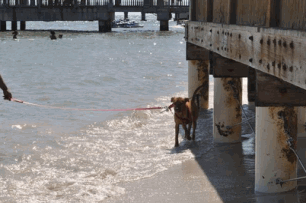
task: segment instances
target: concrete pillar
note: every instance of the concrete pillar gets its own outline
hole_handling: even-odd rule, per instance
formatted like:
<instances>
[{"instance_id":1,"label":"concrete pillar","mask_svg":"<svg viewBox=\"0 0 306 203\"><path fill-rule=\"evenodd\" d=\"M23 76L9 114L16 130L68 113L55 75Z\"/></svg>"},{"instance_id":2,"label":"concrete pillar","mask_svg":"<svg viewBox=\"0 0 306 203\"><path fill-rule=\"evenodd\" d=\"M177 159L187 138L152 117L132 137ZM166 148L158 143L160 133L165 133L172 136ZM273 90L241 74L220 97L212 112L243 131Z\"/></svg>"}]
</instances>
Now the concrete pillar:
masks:
<instances>
[{"instance_id":1,"label":"concrete pillar","mask_svg":"<svg viewBox=\"0 0 306 203\"><path fill-rule=\"evenodd\" d=\"M167 20L160 20L160 31L169 31L169 21Z\"/></svg>"},{"instance_id":2,"label":"concrete pillar","mask_svg":"<svg viewBox=\"0 0 306 203\"><path fill-rule=\"evenodd\" d=\"M128 12L124 12L124 20L128 18Z\"/></svg>"},{"instance_id":3,"label":"concrete pillar","mask_svg":"<svg viewBox=\"0 0 306 203\"><path fill-rule=\"evenodd\" d=\"M111 32L111 20L99 20L99 32Z\"/></svg>"},{"instance_id":4,"label":"concrete pillar","mask_svg":"<svg viewBox=\"0 0 306 203\"><path fill-rule=\"evenodd\" d=\"M240 105L242 102L242 78L214 78L214 114L213 123L214 127L213 132L214 142L219 143L232 143L241 142L241 125L234 125L236 124L241 123L242 119L241 115L242 111ZM228 83L233 83L233 88L232 90L232 86ZM229 126L234 126L231 128L227 127ZM233 93L233 90L234 89L235 94Z\"/></svg>"},{"instance_id":5,"label":"concrete pillar","mask_svg":"<svg viewBox=\"0 0 306 203\"><path fill-rule=\"evenodd\" d=\"M255 191L266 193L275 193L288 191L294 189L297 185L297 181L292 181L281 184L277 184L276 180L279 179L286 180L296 178L297 174L297 160L295 154L290 149L287 143L288 133L293 139L292 144L292 148L296 149L297 133L297 110L293 107L256 107L256 116L255 161Z\"/></svg>"},{"instance_id":6,"label":"concrete pillar","mask_svg":"<svg viewBox=\"0 0 306 203\"><path fill-rule=\"evenodd\" d=\"M298 121L297 132L297 136L300 137L306 138L306 130L305 132L306 124L306 107L297 107L298 109Z\"/></svg>"},{"instance_id":7,"label":"concrete pillar","mask_svg":"<svg viewBox=\"0 0 306 203\"><path fill-rule=\"evenodd\" d=\"M1 31L6 31L6 21L0 21L1 23Z\"/></svg>"},{"instance_id":8,"label":"concrete pillar","mask_svg":"<svg viewBox=\"0 0 306 203\"><path fill-rule=\"evenodd\" d=\"M11 24L11 30L17 30L17 21L12 21Z\"/></svg>"},{"instance_id":9,"label":"concrete pillar","mask_svg":"<svg viewBox=\"0 0 306 203\"><path fill-rule=\"evenodd\" d=\"M145 12L141 12L141 21L146 21Z\"/></svg>"},{"instance_id":10,"label":"concrete pillar","mask_svg":"<svg viewBox=\"0 0 306 203\"><path fill-rule=\"evenodd\" d=\"M200 100L199 98L200 103L200 107L203 109L208 109L209 105L209 98L208 94L209 86L209 75L208 71L209 67L209 61L192 60L188 60L188 97L190 98L193 96L194 92L197 88L203 84L207 84L207 86L197 92L200 94Z\"/></svg>"},{"instance_id":11,"label":"concrete pillar","mask_svg":"<svg viewBox=\"0 0 306 203\"><path fill-rule=\"evenodd\" d=\"M25 30L26 28L26 21L20 21L20 30Z\"/></svg>"}]
</instances>

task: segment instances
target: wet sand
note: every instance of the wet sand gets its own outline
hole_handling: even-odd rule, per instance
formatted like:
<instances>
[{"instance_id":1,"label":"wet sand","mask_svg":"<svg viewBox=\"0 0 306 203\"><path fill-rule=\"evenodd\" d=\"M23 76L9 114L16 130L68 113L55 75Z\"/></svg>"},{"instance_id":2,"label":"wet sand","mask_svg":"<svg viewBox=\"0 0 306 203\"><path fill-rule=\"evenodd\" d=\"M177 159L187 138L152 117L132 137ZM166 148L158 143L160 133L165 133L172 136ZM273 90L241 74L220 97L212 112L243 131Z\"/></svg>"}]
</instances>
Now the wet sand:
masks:
<instances>
[{"instance_id":1,"label":"wet sand","mask_svg":"<svg viewBox=\"0 0 306 203\"><path fill-rule=\"evenodd\" d=\"M117 184L125 189L125 194L118 197L114 197L104 200L103 203L125 203L129 202L138 203L188 203L201 203L205 202L214 203L224 202L271 203L301 203L306 202L306 180L298 181L298 186L296 190L278 194L254 193L255 165L255 155L254 146L255 138L246 123L242 127L242 143L234 144L214 144L212 137L205 139L206 146L209 150L201 156L184 162L173 167L150 178L142 179L137 181ZM305 161L305 149L300 149L306 145L306 139L301 137L298 141L298 152L304 163ZM201 123L207 119L199 119L198 124L199 128L197 134L205 131L200 128L206 125ZM300 166L298 166L298 177L305 175ZM201 112L201 117L207 116L206 112ZM254 119L251 123L255 130L255 124ZM211 121L213 115L209 114ZM252 110L248 116L252 116ZM193 147L189 149L193 152Z\"/></svg>"}]
</instances>

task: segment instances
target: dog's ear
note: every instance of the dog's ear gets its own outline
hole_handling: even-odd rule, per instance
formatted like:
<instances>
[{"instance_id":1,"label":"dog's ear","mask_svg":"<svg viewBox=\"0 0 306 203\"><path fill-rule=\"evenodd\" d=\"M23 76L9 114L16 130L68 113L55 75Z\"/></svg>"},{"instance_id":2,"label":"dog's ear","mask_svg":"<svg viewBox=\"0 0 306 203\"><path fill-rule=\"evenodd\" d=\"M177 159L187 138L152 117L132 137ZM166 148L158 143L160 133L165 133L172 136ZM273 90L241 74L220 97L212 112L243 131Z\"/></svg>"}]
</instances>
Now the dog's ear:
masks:
<instances>
[{"instance_id":1,"label":"dog's ear","mask_svg":"<svg viewBox=\"0 0 306 203\"><path fill-rule=\"evenodd\" d=\"M172 97L171 100L172 103L175 102L175 97Z\"/></svg>"},{"instance_id":2,"label":"dog's ear","mask_svg":"<svg viewBox=\"0 0 306 203\"><path fill-rule=\"evenodd\" d=\"M189 98L185 98L184 100L185 102L189 102Z\"/></svg>"}]
</instances>

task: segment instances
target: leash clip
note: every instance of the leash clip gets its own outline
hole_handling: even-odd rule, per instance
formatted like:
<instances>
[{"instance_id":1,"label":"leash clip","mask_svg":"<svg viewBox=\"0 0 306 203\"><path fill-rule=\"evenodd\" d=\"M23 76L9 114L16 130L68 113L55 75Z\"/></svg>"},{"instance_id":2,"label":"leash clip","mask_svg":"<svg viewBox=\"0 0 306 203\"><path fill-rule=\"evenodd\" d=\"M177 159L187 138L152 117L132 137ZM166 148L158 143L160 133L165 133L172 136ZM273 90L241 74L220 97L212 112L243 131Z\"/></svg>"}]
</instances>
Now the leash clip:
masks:
<instances>
[{"instance_id":1,"label":"leash clip","mask_svg":"<svg viewBox=\"0 0 306 203\"><path fill-rule=\"evenodd\" d=\"M171 107L173 106L164 106L166 107L161 107L165 110L161 111L161 113L165 112L169 112L169 111L173 113L171 110Z\"/></svg>"},{"instance_id":2,"label":"leash clip","mask_svg":"<svg viewBox=\"0 0 306 203\"><path fill-rule=\"evenodd\" d=\"M161 111L161 113L166 112L167 112L171 109L167 106L163 107L161 107L165 110Z\"/></svg>"}]
</instances>

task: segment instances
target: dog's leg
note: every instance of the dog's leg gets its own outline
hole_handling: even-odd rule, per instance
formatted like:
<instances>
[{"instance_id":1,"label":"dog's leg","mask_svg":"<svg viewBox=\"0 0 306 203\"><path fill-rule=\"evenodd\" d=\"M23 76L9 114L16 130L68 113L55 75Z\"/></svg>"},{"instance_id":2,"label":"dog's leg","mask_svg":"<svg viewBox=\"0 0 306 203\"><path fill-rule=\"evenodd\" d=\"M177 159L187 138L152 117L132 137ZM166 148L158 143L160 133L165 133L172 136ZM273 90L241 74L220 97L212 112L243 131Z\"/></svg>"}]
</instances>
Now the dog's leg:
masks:
<instances>
[{"instance_id":1,"label":"dog's leg","mask_svg":"<svg viewBox=\"0 0 306 203\"><path fill-rule=\"evenodd\" d=\"M178 147L179 146L178 139L179 128L179 124L176 124L175 127L175 147Z\"/></svg>"},{"instance_id":2,"label":"dog's leg","mask_svg":"<svg viewBox=\"0 0 306 203\"><path fill-rule=\"evenodd\" d=\"M190 135L192 123L189 123L188 125L188 129L189 141L191 139Z\"/></svg>"},{"instance_id":3,"label":"dog's leg","mask_svg":"<svg viewBox=\"0 0 306 203\"><path fill-rule=\"evenodd\" d=\"M193 128L192 139L194 142L195 138L195 131L197 124L197 122L195 121L192 122ZM191 127L191 124L190 125Z\"/></svg>"},{"instance_id":4,"label":"dog's leg","mask_svg":"<svg viewBox=\"0 0 306 203\"><path fill-rule=\"evenodd\" d=\"M188 125L188 127L186 127L186 124L183 124L183 127L185 131L185 137L187 140L191 140L190 134L190 130L191 124Z\"/></svg>"}]
</instances>

